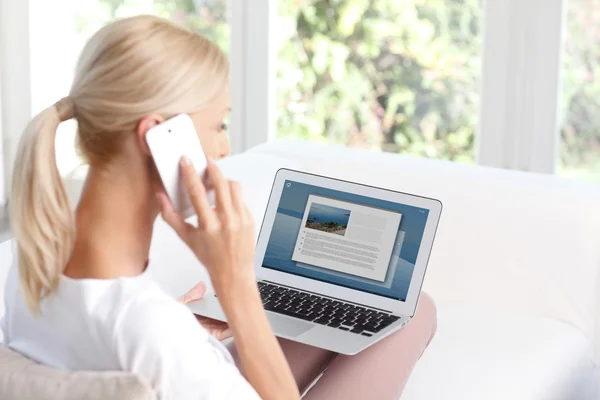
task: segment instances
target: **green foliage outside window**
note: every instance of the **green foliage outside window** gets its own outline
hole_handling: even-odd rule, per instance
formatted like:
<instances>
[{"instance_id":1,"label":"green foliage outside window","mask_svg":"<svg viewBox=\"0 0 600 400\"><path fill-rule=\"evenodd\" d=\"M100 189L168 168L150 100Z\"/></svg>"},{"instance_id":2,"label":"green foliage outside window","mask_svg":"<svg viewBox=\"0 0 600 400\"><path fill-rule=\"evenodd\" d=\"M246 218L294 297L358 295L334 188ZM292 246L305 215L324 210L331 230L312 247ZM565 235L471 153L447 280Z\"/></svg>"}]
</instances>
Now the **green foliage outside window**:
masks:
<instances>
[{"instance_id":1,"label":"green foliage outside window","mask_svg":"<svg viewBox=\"0 0 600 400\"><path fill-rule=\"evenodd\" d=\"M278 136L303 138L415 155L469 162L473 160L474 136L478 118L479 82L481 38L481 6L479 0L405 0L401 1L379 0L327 0L295 1L279 1L281 42L279 56L277 88L278 92Z\"/></svg>"},{"instance_id":2,"label":"green foliage outside window","mask_svg":"<svg viewBox=\"0 0 600 400\"><path fill-rule=\"evenodd\" d=\"M563 89L562 108L563 112L559 172L564 175L572 178L600 183L600 2L593 0L571 0L568 12L568 18L566 47L564 55Z\"/></svg>"}]
</instances>

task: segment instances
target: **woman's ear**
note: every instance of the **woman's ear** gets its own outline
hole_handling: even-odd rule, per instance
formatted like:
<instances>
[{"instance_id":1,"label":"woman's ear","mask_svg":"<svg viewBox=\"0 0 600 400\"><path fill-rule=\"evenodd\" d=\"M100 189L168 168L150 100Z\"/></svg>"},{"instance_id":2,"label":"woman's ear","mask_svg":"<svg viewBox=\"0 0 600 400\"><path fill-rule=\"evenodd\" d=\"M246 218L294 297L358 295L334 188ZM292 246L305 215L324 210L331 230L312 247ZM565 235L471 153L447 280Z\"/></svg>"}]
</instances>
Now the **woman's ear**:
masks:
<instances>
[{"instance_id":1,"label":"woman's ear","mask_svg":"<svg viewBox=\"0 0 600 400\"><path fill-rule=\"evenodd\" d=\"M149 130L154 127L165 121L165 118L160 115L156 114L151 114L141 119L137 126L136 132L138 140L140 147L145 154L151 155L149 147L146 140L146 135Z\"/></svg>"}]
</instances>

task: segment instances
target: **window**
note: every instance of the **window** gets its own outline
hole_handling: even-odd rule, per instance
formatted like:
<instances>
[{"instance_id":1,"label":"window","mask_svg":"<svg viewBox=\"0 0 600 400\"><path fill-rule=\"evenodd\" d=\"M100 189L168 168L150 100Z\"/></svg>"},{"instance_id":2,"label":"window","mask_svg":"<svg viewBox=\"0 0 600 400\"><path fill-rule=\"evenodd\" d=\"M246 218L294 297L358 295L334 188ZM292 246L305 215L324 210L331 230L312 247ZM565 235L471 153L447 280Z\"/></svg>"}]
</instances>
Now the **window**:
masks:
<instances>
[{"instance_id":1,"label":"window","mask_svg":"<svg viewBox=\"0 0 600 400\"><path fill-rule=\"evenodd\" d=\"M68 94L72 80L77 58L84 44L91 35L105 24L117 18L141 14L153 14L169 18L207 36L227 51L229 44L229 25L227 21L228 0L58 0L50 2L45 0L30 0L32 105L32 111L34 115ZM57 162L63 176L72 171L81 163L74 150L74 140L76 132L76 121L69 121L60 125L57 137Z\"/></svg>"},{"instance_id":2,"label":"window","mask_svg":"<svg viewBox=\"0 0 600 400\"><path fill-rule=\"evenodd\" d=\"M596 0L435 0L246 0L27 0L0 0L0 39L5 39L0 54L5 135L5 170L9 170L21 128L31 113L36 113L68 93L76 57L87 38L102 25L118 17L147 13L168 17L210 37L232 55L232 145L236 153L274 138L295 138L469 163L476 162L483 165L544 173L554 173L581 180L600 182L600 6ZM57 141L58 164L64 175L81 163L73 150L75 123L61 125ZM563 54L563 30L568 31ZM556 134L558 121L562 130L560 137ZM557 112L558 97L563 108ZM31 53L23 51L31 43ZM557 85L562 72L562 88Z\"/></svg>"},{"instance_id":3,"label":"window","mask_svg":"<svg viewBox=\"0 0 600 400\"><path fill-rule=\"evenodd\" d=\"M474 162L475 131L478 123L482 32L482 5L480 0L449 0L443 1L417 0L351 0L345 1L317 0L311 1L279 0L276 25L278 57L276 89L277 122L276 133L277 138L298 138L372 149L466 162Z\"/></svg>"},{"instance_id":4,"label":"window","mask_svg":"<svg viewBox=\"0 0 600 400\"><path fill-rule=\"evenodd\" d=\"M593 0L571 0L569 4L567 21L567 38L564 59L563 82L563 96L562 100L564 119L562 125L559 167L559 174L574 179L600 183L600 2Z\"/></svg>"}]
</instances>

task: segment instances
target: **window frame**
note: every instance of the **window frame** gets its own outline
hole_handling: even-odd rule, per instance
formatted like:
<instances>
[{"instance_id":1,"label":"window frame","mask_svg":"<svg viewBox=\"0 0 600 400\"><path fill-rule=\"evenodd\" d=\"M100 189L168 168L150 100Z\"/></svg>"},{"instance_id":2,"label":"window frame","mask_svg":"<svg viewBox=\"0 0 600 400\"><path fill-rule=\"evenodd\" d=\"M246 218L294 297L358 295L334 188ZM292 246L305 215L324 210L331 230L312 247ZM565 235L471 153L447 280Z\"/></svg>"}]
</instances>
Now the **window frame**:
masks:
<instances>
[{"instance_id":1,"label":"window frame","mask_svg":"<svg viewBox=\"0 0 600 400\"><path fill-rule=\"evenodd\" d=\"M484 0L484 29L480 124L476 137L477 143L477 164L487 166L551 174L555 173L558 162L558 149L560 140L559 107L562 90L563 57L566 33L567 0Z\"/></svg>"},{"instance_id":2,"label":"window frame","mask_svg":"<svg viewBox=\"0 0 600 400\"><path fill-rule=\"evenodd\" d=\"M231 1L231 64L232 68L231 79L231 86L232 106L230 135L233 154L240 153L248 149L275 139L275 96L276 54L273 37L276 14L276 1L266 0L252 0L252 2L246 1Z\"/></svg>"},{"instance_id":3,"label":"window frame","mask_svg":"<svg viewBox=\"0 0 600 400\"><path fill-rule=\"evenodd\" d=\"M1 122L3 161L4 172L3 176L4 190L3 198L0 198L0 206L5 205L9 197L11 176L18 143L21 134L31 119L31 93L29 17L30 13L29 1L9 0L0 0L0 110Z\"/></svg>"}]
</instances>

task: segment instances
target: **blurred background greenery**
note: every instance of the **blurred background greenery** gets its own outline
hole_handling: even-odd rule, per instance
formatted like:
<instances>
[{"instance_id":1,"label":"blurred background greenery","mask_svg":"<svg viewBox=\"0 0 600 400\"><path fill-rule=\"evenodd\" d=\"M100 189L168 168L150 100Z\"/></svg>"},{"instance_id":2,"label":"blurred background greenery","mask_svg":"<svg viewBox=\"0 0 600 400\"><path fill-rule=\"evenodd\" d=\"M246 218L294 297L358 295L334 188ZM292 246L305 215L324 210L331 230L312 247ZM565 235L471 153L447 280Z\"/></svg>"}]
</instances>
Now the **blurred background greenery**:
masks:
<instances>
[{"instance_id":1,"label":"blurred background greenery","mask_svg":"<svg viewBox=\"0 0 600 400\"><path fill-rule=\"evenodd\" d=\"M483 8L482 0L278 0L276 25L278 53L277 76L277 138L296 138L468 163L473 163L475 158L475 139L479 114ZM571 0L569 6L563 89L559 173L573 178L600 182L600 3L594 0ZM77 23L82 35L86 37L103 24L117 17L145 12L167 17L209 37L227 51L229 47L228 0L86 0L81 2L77 14Z\"/></svg>"},{"instance_id":2,"label":"blurred background greenery","mask_svg":"<svg viewBox=\"0 0 600 400\"><path fill-rule=\"evenodd\" d=\"M562 122L559 172L563 175L576 179L596 182L600 183L600 0L569 0L566 46L564 57L563 82L563 95L561 99Z\"/></svg>"},{"instance_id":3,"label":"blurred background greenery","mask_svg":"<svg viewBox=\"0 0 600 400\"><path fill-rule=\"evenodd\" d=\"M284 0L279 2L279 31L281 35L278 70L278 136L303 138L407 154L472 163L474 157L474 142L478 116L482 8L479 0L405 0L401 1L379 0L308 0L302 1Z\"/></svg>"}]
</instances>

